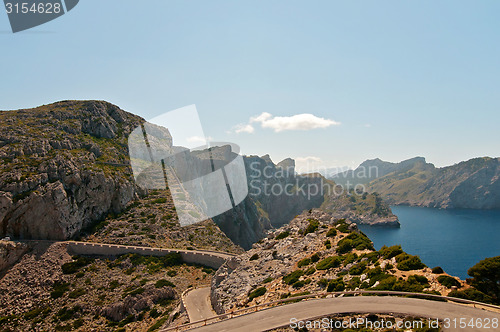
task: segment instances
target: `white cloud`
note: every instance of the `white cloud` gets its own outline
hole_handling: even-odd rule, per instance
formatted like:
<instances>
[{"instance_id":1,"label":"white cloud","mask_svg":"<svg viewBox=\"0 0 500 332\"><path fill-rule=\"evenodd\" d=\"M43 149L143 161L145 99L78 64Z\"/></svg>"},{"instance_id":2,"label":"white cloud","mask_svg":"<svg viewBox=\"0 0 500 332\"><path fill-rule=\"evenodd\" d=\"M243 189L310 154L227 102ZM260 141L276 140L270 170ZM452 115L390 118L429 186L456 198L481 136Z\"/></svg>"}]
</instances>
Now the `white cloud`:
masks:
<instances>
[{"instance_id":1,"label":"white cloud","mask_svg":"<svg viewBox=\"0 0 500 332\"><path fill-rule=\"evenodd\" d=\"M308 130L322 128L326 128L335 125L340 125L340 123L332 120L319 117L312 114L305 113L303 114L299 114L287 117L280 117L282 116L273 117L271 113L264 112L259 115L250 119L250 123L259 122L263 128L268 128L272 129L276 132L279 132L289 130Z\"/></svg>"},{"instance_id":2,"label":"white cloud","mask_svg":"<svg viewBox=\"0 0 500 332\"><path fill-rule=\"evenodd\" d=\"M248 133L250 134L254 132L255 131L254 127L250 124L239 124L235 126L229 131L226 132L229 134L234 133L238 134L243 133Z\"/></svg>"}]
</instances>

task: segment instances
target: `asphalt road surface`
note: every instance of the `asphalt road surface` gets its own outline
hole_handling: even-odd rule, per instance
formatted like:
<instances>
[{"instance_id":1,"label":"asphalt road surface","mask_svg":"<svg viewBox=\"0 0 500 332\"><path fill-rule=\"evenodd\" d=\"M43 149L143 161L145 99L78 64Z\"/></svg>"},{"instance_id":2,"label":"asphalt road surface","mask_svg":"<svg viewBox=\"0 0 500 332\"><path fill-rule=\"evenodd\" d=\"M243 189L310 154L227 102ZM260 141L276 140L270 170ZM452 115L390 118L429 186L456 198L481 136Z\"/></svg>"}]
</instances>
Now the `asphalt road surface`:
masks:
<instances>
[{"instance_id":1,"label":"asphalt road surface","mask_svg":"<svg viewBox=\"0 0 500 332\"><path fill-rule=\"evenodd\" d=\"M210 287L206 287L202 288L195 289L187 293L185 299L185 304L186 308L189 318L190 322L206 319L217 315L213 310L210 301Z\"/></svg>"},{"instance_id":2,"label":"asphalt road surface","mask_svg":"<svg viewBox=\"0 0 500 332\"><path fill-rule=\"evenodd\" d=\"M450 319L450 327L443 330L448 331L499 331L500 327L494 328L490 323L490 328L480 328L476 325L480 320L483 324L488 319L497 319L500 325L500 313L493 312L471 307L451 303L417 299L385 296L381 297L369 296L359 296L355 297L349 297L318 299L306 301L275 307L194 329L193 331L207 332L240 331L248 332L263 331L289 325L292 318L304 321L326 316L330 314L345 313L403 314L417 317L446 319ZM473 318L474 326L468 325L464 328L460 328L460 319L469 323ZM457 319L457 328L455 328L453 318Z\"/></svg>"}]
</instances>

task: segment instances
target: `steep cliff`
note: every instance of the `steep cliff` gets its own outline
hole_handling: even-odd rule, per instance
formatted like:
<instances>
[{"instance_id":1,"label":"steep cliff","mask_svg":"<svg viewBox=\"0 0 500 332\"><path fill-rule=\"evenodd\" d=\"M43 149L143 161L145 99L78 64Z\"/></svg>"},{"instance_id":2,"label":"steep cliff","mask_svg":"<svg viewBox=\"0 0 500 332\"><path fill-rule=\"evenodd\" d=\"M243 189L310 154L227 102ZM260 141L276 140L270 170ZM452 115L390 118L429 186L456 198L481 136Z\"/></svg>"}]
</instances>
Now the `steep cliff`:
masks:
<instances>
[{"instance_id":1,"label":"steep cliff","mask_svg":"<svg viewBox=\"0 0 500 332\"><path fill-rule=\"evenodd\" d=\"M129 167L126 136L143 121L140 117L128 113L109 103L98 101L64 101L31 109L0 112L0 125L2 129L0 136L0 236L8 235L14 238L67 239L77 234L83 228L111 213L120 212L136 194Z\"/></svg>"}]
</instances>

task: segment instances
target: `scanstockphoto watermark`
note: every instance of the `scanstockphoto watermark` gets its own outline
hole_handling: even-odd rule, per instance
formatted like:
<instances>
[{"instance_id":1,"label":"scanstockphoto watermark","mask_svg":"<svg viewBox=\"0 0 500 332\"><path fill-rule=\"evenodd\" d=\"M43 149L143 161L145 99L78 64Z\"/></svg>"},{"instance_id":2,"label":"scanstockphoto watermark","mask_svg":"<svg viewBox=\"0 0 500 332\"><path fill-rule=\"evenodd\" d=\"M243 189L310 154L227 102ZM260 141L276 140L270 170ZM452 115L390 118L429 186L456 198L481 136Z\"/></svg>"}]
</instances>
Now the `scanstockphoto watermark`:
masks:
<instances>
[{"instance_id":1,"label":"scanstockphoto watermark","mask_svg":"<svg viewBox=\"0 0 500 332\"><path fill-rule=\"evenodd\" d=\"M44 24L57 18L65 14L73 9L78 4L79 0L4 0L5 10L8 16L12 31L14 33L26 30Z\"/></svg>"},{"instance_id":2,"label":"scanstockphoto watermark","mask_svg":"<svg viewBox=\"0 0 500 332\"><path fill-rule=\"evenodd\" d=\"M250 171L248 176L249 190L249 195L254 196L279 196L283 195L288 196L301 196L310 199L317 196L331 195L340 196L346 193L350 194L363 195L367 190L366 186L362 183L358 183L360 179L367 178L374 174L378 174L378 170L371 169L369 172L358 173L356 178L344 180L344 183L340 184L327 180L322 176L318 176L316 172L305 172L303 176L296 173L294 167L277 167L268 164L262 167L262 163L258 161L252 161L249 166Z\"/></svg>"},{"instance_id":3,"label":"scanstockphoto watermark","mask_svg":"<svg viewBox=\"0 0 500 332\"><path fill-rule=\"evenodd\" d=\"M299 320L296 318L291 318L289 326L293 329L357 329L413 329L434 328L439 328L439 319L428 319L426 323L422 320L403 320L399 321L387 320L382 319L373 321L363 317L344 319L345 320L331 319L326 317L318 320Z\"/></svg>"}]
</instances>

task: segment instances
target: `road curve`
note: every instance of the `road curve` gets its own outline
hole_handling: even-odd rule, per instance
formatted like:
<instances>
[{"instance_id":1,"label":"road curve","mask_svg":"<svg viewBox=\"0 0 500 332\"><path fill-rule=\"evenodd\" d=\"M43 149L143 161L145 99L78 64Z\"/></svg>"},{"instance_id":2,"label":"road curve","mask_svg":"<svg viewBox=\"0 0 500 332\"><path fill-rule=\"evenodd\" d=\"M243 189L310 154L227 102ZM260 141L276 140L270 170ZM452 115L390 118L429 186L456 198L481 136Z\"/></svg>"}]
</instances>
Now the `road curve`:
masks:
<instances>
[{"instance_id":1,"label":"road curve","mask_svg":"<svg viewBox=\"0 0 500 332\"><path fill-rule=\"evenodd\" d=\"M191 290L185 296L184 301L184 305L188 314L190 322L193 322L206 319L213 317L217 315L212 308L210 300L210 287L204 287Z\"/></svg>"},{"instance_id":2,"label":"road curve","mask_svg":"<svg viewBox=\"0 0 500 332\"><path fill-rule=\"evenodd\" d=\"M374 297L358 296L356 297L349 297L318 299L310 300L271 308L194 329L192 331L209 332L238 331L264 331L289 325L292 318L299 320L309 320L333 314L349 313L402 314L421 317L445 319L464 318L468 323L471 318L478 319L495 318L500 320L500 314L493 312L452 303L434 301L412 298L390 297L392 296ZM456 329L452 327L444 331L493 331L497 329L484 329L468 327L464 329Z\"/></svg>"}]
</instances>

